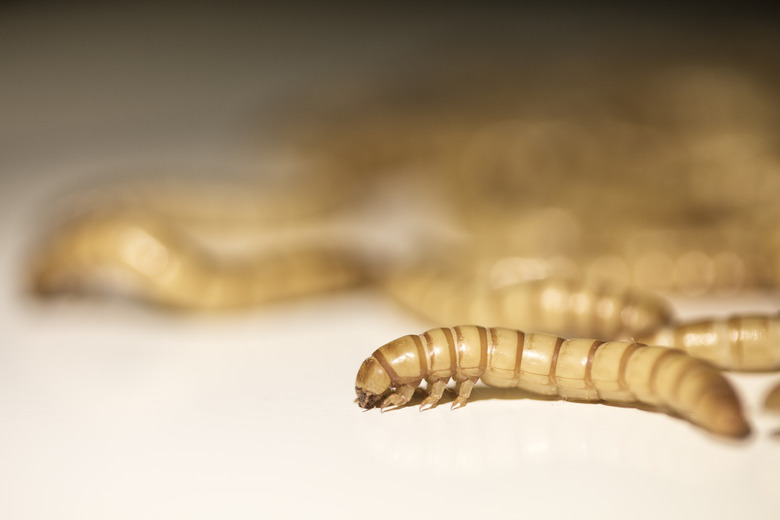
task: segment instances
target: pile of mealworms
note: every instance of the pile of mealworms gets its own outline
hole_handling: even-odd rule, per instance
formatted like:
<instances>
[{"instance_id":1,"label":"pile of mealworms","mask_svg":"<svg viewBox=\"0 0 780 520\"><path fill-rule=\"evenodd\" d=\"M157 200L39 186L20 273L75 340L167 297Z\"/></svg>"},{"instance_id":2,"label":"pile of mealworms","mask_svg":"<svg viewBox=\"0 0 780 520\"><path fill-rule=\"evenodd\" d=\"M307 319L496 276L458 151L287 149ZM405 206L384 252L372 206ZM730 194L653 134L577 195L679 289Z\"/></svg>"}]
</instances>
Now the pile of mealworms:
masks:
<instances>
[{"instance_id":1,"label":"pile of mealworms","mask_svg":"<svg viewBox=\"0 0 780 520\"><path fill-rule=\"evenodd\" d=\"M780 102L761 78L743 71L695 65L620 71L612 80L581 83L575 96L559 82L525 80L508 74L493 76L478 67L396 88L372 89L370 95L355 95L347 106L307 107L307 115L282 128L264 167L277 170L234 188L159 180L91 190L88 198L41 241L33 261L32 286L37 294L114 290L164 308L216 310L251 306L364 284L376 287L439 328L397 339L376 350L362 365L355 382L359 406L385 409L407 405L424 379L428 387L422 408L435 406L452 380L456 385L453 407L464 406L476 382L571 400L637 404L672 412L715 434L739 438L750 432L739 399L721 370L765 371L780 370L780 315L756 315L678 323L663 294L729 294L780 289L780 213L774 195L780 192ZM767 409L778 409L777 388L766 400Z\"/></svg>"}]
</instances>

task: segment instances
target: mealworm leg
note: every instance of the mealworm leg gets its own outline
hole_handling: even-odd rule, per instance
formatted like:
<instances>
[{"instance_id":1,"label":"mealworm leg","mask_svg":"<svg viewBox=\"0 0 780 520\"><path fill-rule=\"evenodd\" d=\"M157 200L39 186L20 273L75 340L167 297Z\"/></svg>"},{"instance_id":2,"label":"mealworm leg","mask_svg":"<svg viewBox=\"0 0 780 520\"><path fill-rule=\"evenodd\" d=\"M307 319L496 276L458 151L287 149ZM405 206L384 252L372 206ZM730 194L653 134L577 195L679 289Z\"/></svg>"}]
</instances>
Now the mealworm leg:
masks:
<instances>
[{"instance_id":1,"label":"mealworm leg","mask_svg":"<svg viewBox=\"0 0 780 520\"><path fill-rule=\"evenodd\" d=\"M470 394L476 383L477 382L472 380L468 379L459 383L456 390L458 394L456 398L452 404L451 409L455 409L460 408L465 406Z\"/></svg>"},{"instance_id":2,"label":"mealworm leg","mask_svg":"<svg viewBox=\"0 0 780 520\"><path fill-rule=\"evenodd\" d=\"M388 396L382 403L380 407L382 412L395 408L403 406L410 401L414 393L415 386L411 385L403 385L398 388L396 392Z\"/></svg>"},{"instance_id":3,"label":"mealworm leg","mask_svg":"<svg viewBox=\"0 0 780 520\"><path fill-rule=\"evenodd\" d=\"M448 379L439 379L441 380L428 381L428 395L422 402L420 406L420 412L431 408L436 405L441 398L445 390Z\"/></svg>"}]
</instances>

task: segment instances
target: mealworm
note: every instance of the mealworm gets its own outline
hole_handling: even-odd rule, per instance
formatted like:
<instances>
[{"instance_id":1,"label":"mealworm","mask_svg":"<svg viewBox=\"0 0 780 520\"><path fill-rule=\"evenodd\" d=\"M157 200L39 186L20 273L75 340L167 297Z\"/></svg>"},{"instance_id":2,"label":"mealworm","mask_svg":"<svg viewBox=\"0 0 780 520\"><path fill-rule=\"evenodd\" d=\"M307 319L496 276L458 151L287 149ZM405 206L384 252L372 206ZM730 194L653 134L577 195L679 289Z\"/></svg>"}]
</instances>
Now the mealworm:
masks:
<instances>
[{"instance_id":1,"label":"mealworm","mask_svg":"<svg viewBox=\"0 0 780 520\"><path fill-rule=\"evenodd\" d=\"M516 387L542 396L556 396L567 400L642 405L670 411L715 434L732 437L747 436L749 429L735 391L721 373L710 364L676 350L627 342L605 342L589 339L566 339L551 335L501 328L489 328L471 325L432 329L420 335L407 335L385 344L364 361L358 372L355 385L359 407L366 408L379 406L383 409L407 405L420 382L426 380L428 396L421 403L421 410L434 406L440 399L450 378L457 383L457 395L451 407L456 408L465 405L475 384L480 379L489 386L509 388Z\"/></svg>"},{"instance_id":2,"label":"mealworm","mask_svg":"<svg viewBox=\"0 0 780 520\"><path fill-rule=\"evenodd\" d=\"M764 402L764 410L774 413L780 413L780 384L776 384L770 391L766 396Z\"/></svg>"},{"instance_id":3,"label":"mealworm","mask_svg":"<svg viewBox=\"0 0 780 520\"><path fill-rule=\"evenodd\" d=\"M651 334L637 338L642 342L684 350L693 356L707 360L724 369L752 371L773 370L780 368L780 314L774 315L746 315L734 316L724 319L703 320L663 327Z\"/></svg>"},{"instance_id":4,"label":"mealworm","mask_svg":"<svg viewBox=\"0 0 780 520\"><path fill-rule=\"evenodd\" d=\"M143 301L176 308L211 309L245 306L349 286L362 280L363 272L354 257L336 246L311 244L295 247L274 249L270 254L245 259L227 258L211 254L185 234L158 218L141 214L117 212L90 215L70 223L51 238L39 254L32 275L33 291L45 295L58 292L111 289L128 293Z\"/></svg>"},{"instance_id":5,"label":"mealworm","mask_svg":"<svg viewBox=\"0 0 780 520\"><path fill-rule=\"evenodd\" d=\"M604 339L628 338L654 330L671 320L672 312L665 300L643 292L622 289L606 284L560 278L548 278L512 284L497 288L491 288L479 282L441 272L431 272L424 269L403 274L389 280L385 287L395 298L407 307L435 323L478 323L488 326L501 326L520 329L528 329L574 337L596 337Z\"/></svg>"},{"instance_id":6,"label":"mealworm","mask_svg":"<svg viewBox=\"0 0 780 520\"><path fill-rule=\"evenodd\" d=\"M777 415L780 414L780 384L777 384L771 388L764 400L763 407L766 412ZM780 439L780 429L776 429L771 432L772 439Z\"/></svg>"}]
</instances>

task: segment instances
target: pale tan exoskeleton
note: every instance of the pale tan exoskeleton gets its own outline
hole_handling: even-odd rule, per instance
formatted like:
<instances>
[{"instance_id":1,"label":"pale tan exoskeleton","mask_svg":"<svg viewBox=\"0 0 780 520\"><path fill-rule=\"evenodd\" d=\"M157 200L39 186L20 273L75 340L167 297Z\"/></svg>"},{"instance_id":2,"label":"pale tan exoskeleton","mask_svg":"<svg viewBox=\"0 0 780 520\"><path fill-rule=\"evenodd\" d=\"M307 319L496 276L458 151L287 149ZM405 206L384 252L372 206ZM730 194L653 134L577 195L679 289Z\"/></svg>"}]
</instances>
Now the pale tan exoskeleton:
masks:
<instances>
[{"instance_id":1,"label":"pale tan exoskeleton","mask_svg":"<svg viewBox=\"0 0 780 520\"><path fill-rule=\"evenodd\" d=\"M776 413L780 413L780 382L774 386L766 396L764 402L764 409Z\"/></svg>"},{"instance_id":2,"label":"pale tan exoskeleton","mask_svg":"<svg viewBox=\"0 0 780 520\"><path fill-rule=\"evenodd\" d=\"M613 284L579 280L572 278L548 278L509 284L494 288L479 280L467 279L447 273L422 268L403 273L388 280L385 284L386 290L407 308L427 318L433 323L478 323L485 326L500 326L528 330L534 330L574 337L594 337L602 339L628 338L654 330L672 320L672 311L666 301L649 293L622 288Z\"/></svg>"},{"instance_id":3,"label":"pale tan exoskeleton","mask_svg":"<svg viewBox=\"0 0 780 520\"><path fill-rule=\"evenodd\" d=\"M458 386L453 408L465 405L475 384L480 380L491 386L510 388L516 387L542 396L556 396L567 400L647 406L672 412L715 434L730 437L744 437L750 429L743 415L739 400L730 384L713 365L676 350L627 342L605 342L589 339L567 339L547 334L525 333L514 329L457 326L452 328L436 328L419 335L403 336L377 349L359 368L355 385L359 406L366 408L379 406L383 409L402 406L408 403L418 385L425 379L429 393L422 403L421 408L433 407L441 398L449 380L453 379Z\"/></svg>"},{"instance_id":4,"label":"pale tan exoskeleton","mask_svg":"<svg viewBox=\"0 0 780 520\"><path fill-rule=\"evenodd\" d=\"M172 308L213 310L248 306L350 286L362 281L364 273L356 258L348 249L333 242L277 245L260 256L222 256L211 253L195 240L164 219L146 213L121 211L91 213L70 222L60 230L38 255L32 278L33 289L39 294L47 295L53 293L93 289L125 292L144 302Z\"/></svg>"},{"instance_id":5,"label":"pale tan exoskeleton","mask_svg":"<svg viewBox=\"0 0 780 520\"><path fill-rule=\"evenodd\" d=\"M637 338L641 342L684 350L691 355L711 362L721 368L728 370L753 371L767 371L780 369L780 315L736 315L725 319L700 320L662 327L648 335Z\"/></svg>"},{"instance_id":6,"label":"pale tan exoskeleton","mask_svg":"<svg viewBox=\"0 0 780 520\"><path fill-rule=\"evenodd\" d=\"M672 309L665 299L650 292L626 288L590 279L562 278L545 278L492 287L483 280L445 269L417 268L398 274L387 281L386 288L404 306L436 323L477 323L484 326L496 326L539 331L569 337L593 337L603 340L634 340L646 344L674 348L710 362L722 369L740 371L770 371L780 369L780 315L737 315L724 319L710 319L672 323Z\"/></svg>"},{"instance_id":7,"label":"pale tan exoskeleton","mask_svg":"<svg viewBox=\"0 0 780 520\"><path fill-rule=\"evenodd\" d=\"M780 382L772 387L765 397L763 405L764 411L776 415L780 415ZM772 436L776 439L780 439L780 427L772 432Z\"/></svg>"}]
</instances>

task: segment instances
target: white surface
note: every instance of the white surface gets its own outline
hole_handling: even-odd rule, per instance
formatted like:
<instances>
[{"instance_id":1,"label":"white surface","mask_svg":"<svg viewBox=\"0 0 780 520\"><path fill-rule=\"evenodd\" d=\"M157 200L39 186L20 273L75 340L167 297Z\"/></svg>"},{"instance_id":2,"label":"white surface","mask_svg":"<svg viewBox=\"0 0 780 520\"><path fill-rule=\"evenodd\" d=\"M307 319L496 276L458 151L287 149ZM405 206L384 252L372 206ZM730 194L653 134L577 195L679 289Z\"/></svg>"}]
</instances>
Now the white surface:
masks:
<instances>
[{"instance_id":1,"label":"white surface","mask_svg":"<svg viewBox=\"0 0 780 520\"><path fill-rule=\"evenodd\" d=\"M6 519L425 518L441 517L616 518L777 518L780 513L780 443L767 436L780 422L761 416L757 404L776 375L735 376L756 428L747 443L724 442L668 415L616 407L514 398L516 394L478 389L468 407L451 413L446 404L423 414L411 407L389 413L361 412L354 402L353 382L358 365L374 348L400 335L427 328L377 293L358 291L226 316L191 317L162 314L120 302L59 302L48 305L31 302L22 291L27 248L37 230L37 217L53 193L90 174L160 161L202 165L230 161L229 144L247 111L282 79L246 70L251 66L296 78L263 40L278 20L232 16L213 22L223 50L216 52L209 41L196 48L207 55L174 49L197 44L209 17L201 11L197 24L170 12L146 16L143 7L122 12L7 12L0 24L6 42L0 52L6 65L0 90L3 183L0 201L0 518ZM346 65L361 49L329 42L332 48L311 43L287 50L299 68L325 63ZM778 308L777 298L681 302L681 312L687 315ZM325 36L344 33L326 24L300 26L283 17L293 28L267 36L269 41L288 48L298 31L319 28ZM372 24L347 35L359 41L381 33L382 24ZM422 22L392 41L410 41ZM156 45L174 52L174 57L159 57ZM179 36L166 38L172 26Z\"/></svg>"}]
</instances>

